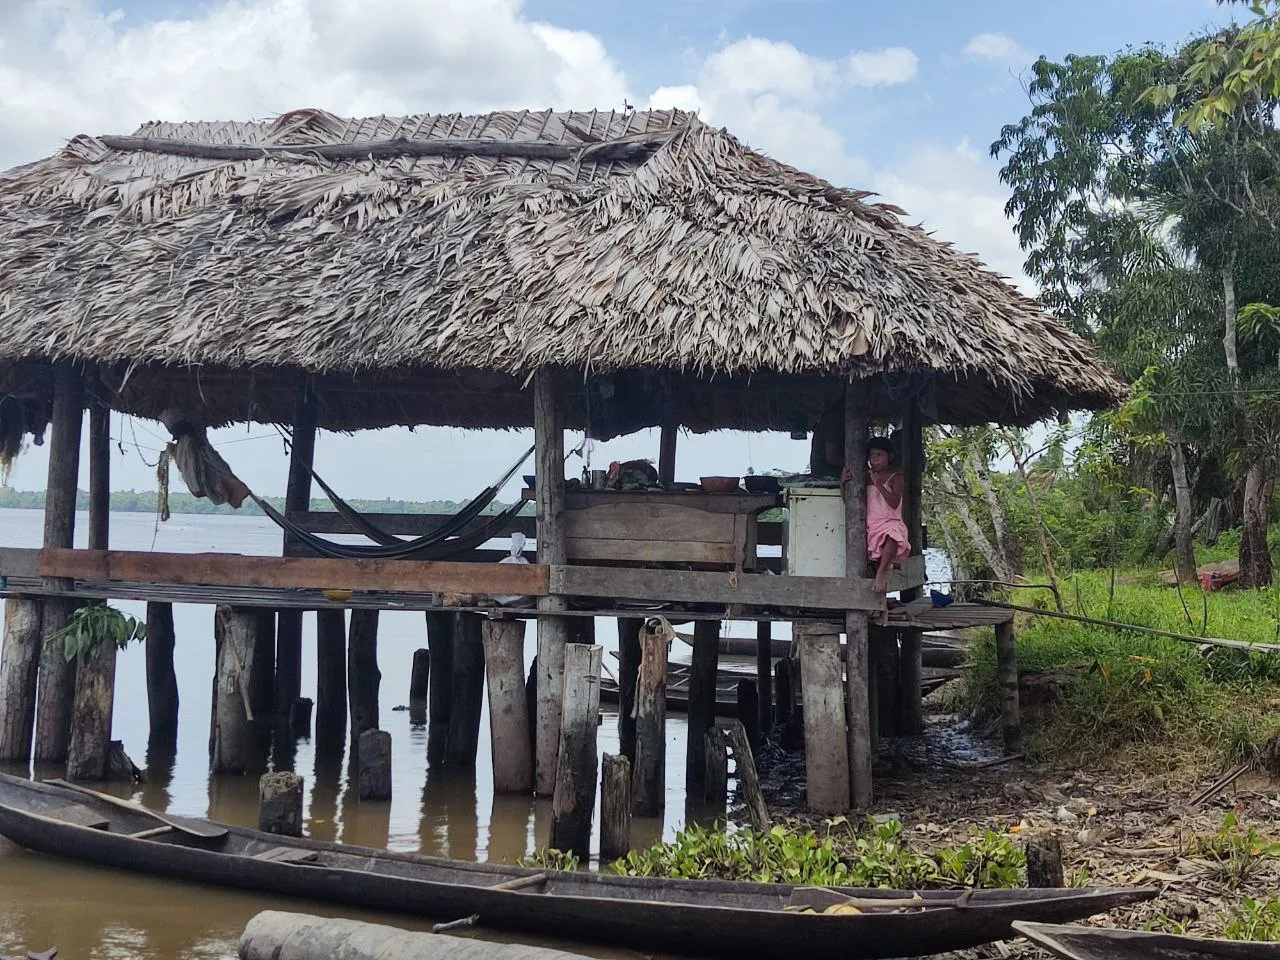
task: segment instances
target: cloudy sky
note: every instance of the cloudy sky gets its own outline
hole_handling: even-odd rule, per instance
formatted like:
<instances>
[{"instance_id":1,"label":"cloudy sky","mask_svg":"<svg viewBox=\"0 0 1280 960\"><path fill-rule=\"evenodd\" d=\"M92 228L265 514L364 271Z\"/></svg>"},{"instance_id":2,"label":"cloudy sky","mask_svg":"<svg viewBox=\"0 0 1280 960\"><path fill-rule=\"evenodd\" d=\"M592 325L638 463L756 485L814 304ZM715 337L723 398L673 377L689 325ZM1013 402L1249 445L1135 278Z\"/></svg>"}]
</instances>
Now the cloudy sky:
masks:
<instances>
[{"instance_id":1,"label":"cloudy sky","mask_svg":"<svg viewBox=\"0 0 1280 960\"><path fill-rule=\"evenodd\" d=\"M1148 40L1172 45L1228 16L1210 0L924 0L895 4L875 0L341 0L0 0L0 170L48 155L76 133L127 133L147 120L264 119L301 106L357 115L533 108L689 107L769 154L847 186L873 189L933 230L1021 283L1019 250L1001 211L1006 199L986 150L1002 125L1022 117L1028 104L1019 78L1036 56L1107 52ZM348 497L463 498L489 482L528 441L517 435L431 429L320 437L316 468ZM781 437L726 434L681 441L680 478L803 466L808 445ZM217 440L237 471L261 494L283 493L287 463L275 432L259 426L220 431ZM112 464L114 489L151 489L160 427L112 418L113 434L123 442ZM19 458L11 480L18 489L42 489L47 461L38 447ZM657 436L638 435L595 450L594 459L656 455Z\"/></svg>"}]
</instances>

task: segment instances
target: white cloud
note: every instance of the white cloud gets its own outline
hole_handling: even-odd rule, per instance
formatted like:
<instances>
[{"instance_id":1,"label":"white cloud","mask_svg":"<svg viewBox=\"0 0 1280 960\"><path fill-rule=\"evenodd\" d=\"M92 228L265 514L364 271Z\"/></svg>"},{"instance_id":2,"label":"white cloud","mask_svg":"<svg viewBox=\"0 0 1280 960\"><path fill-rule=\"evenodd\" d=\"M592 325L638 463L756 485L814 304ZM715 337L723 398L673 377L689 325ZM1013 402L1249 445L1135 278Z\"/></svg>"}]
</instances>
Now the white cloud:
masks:
<instances>
[{"instance_id":1,"label":"white cloud","mask_svg":"<svg viewBox=\"0 0 1280 960\"><path fill-rule=\"evenodd\" d=\"M909 48L893 47L878 51L852 53L848 58L847 65L849 82L857 86L888 86L908 82L916 76L919 62L917 55Z\"/></svg>"},{"instance_id":2,"label":"white cloud","mask_svg":"<svg viewBox=\"0 0 1280 960\"><path fill-rule=\"evenodd\" d=\"M697 109L706 121L725 126L753 147L843 185L856 185L870 174L869 164L849 151L841 134L823 115L823 110L856 87L881 87L909 82L916 74L918 59L912 51L901 46L874 51L855 51L839 61L812 56L787 43L748 36L709 55L701 64L694 84L658 88L650 97L648 106Z\"/></svg>"},{"instance_id":3,"label":"white cloud","mask_svg":"<svg viewBox=\"0 0 1280 960\"><path fill-rule=\"evenodd\" d=\"M919 222L940 239L953 242L958 249L975 254L993 270L1010 278L1027 293L1034 294L1036 290L1021 269L1024 257L1003 210L1008 191L999 184L996 168L982 157L965 139L950 148L934 145L920 147L891 168L878 171L870 185L887 200L907 210L909 222Z\"/></svg>"},{"instance_id":4,"label":"white cloud","mask_svg":"<svg viewBox=\"0 0 1280 960\"><path fill-rule=\"evenodd\" d=\"M626 78L595 35L533 22L524 15L522 0L434 0L430 4L385 0L218 0L188 18L126 24L119 15L102 15L95 0L0 0L0 170L50 153L76 133L129 132L146 119L259 119L300 107L320 107L341 114L460 112L529 106L621 108L627 93Z\"/></svg>"},{"instance_id":5,"label":"white cloud","mask_svg":"<svg viewBox=\"0 0 1280 960\"><path fill-rule=\"evenodd\" d=\"M1010 37L1001 33L981 33L972 37L965 46L964 53L968 56L979 59L1024 63L1032 59L1032 54Z\"/></svg>"}]
</instances>

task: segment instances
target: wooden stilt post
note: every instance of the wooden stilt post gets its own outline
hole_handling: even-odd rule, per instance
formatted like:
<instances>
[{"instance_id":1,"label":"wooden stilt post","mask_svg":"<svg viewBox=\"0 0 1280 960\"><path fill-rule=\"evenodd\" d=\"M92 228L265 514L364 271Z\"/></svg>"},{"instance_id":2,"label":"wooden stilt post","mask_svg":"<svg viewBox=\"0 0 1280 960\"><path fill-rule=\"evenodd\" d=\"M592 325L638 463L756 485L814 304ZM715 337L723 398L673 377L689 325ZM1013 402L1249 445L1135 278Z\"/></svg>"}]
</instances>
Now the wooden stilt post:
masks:
<instances>
[{"instance_id":1,"label":"wooden stilt post","mask_svg":"<svg viewBox=\"0 0 1280 960\"><path fill-rule=\"evenodd\" d=\"M453 653L456 616L452 612L426 612L428 640L433 668L429 680L428 764L434 767L444 762L453 703Z\"/></svg>"},{"instance_id":2,"label":"wooden stilt post","mask_svg":"<svg viewBox=\"0 0 1280 960\"><path fill-rule=\"evenodd\" d=\"M109 408L102 398L94 397L90 404L89 461L89 487L88 548L92 550L105 550L109 548L110 480L110 455Z\"/></svg>"},{"instance_id":3,"label":"wooden stilt post","mask_svg":"<svg viewBox=\"0 0 1280 960\"><path fill-rule=\"evenodd\" d=\"M263 774L259 781L259 820L258 829L270 833L294 837L302 837L303 778L293 772L281 771Z\"/></svg>"},{"instance_id":4,"label":"wooden stilt post","mask_svg":"<svg viewBox=\"0 0 1280 960\"><path fill-rule=\"evenodd\" d=\"M792 659L788 657L779 660L775 668L774 683L775 707L775 726L784 727L790 722L794 709L793 687L791 674L792 668ZM793 646L795 641L793 633Z\"/></svg>"},{"instance_id":5,"label":"wooden stilt post","mask_svg":"<svg viewBox=\"0 0 1280 960\"><path fill-rule=\"evenodd\" d=\"M299 390L295 405L285 506L286 516L309 510L317 423L316 395L309 379ZM301 695L302 611L283 609L278 612L275 701L277 715L283 723L290 717L293 702ZM291 556L297 549L292 537L285 534L282 553Z\"/></svg>"},{"instance_id":6,"label":"wooden stilt post","mask_svg":"<svg viewBox=\"0 0 1280 960\"><path fill-rule=\"evenodd\" d=\"M389 732L377 729L368 729L361 732L357 746L358 762L358 799L362 801L389 801L392 797L392 773L391 736Z\"/></svg>"},{"instance_id":7,"label":"wooden stilt post","mask_svg":"<svg viewBox=\"0 0 1280 960\"><path fill-rule=\"evenodd\" d=\"M0 761L30 761L36 708L37 679L41 655L43 603L39 600L16 596L4 600L4 626L3 645L0 649Z\"/></svg>"},{"instance_id":8,"label":"wooden stilt post","mask_svg":"<svg viewBox=\"0 0 1280 960\"><path fill-rule=\"evenodd\" d=\"M102 780L107 778L111 747L111 731L117 651L113 642L108 640L98 644L94 649L77 657L76 682L71 741L69 745L67 764L67 778L73 780Z\"/></svg>"},{"instance_id":9,"label":"wooden stilt post","mask_svg":"<svg viewBox=\"0 0 1280 960\"><path fill-rule=\"evenodd\" d=\"M430 649L420 648L414 651L410 679L409 704L409 719L412 726L426 725L429 708Z\"/></svg>"},{"instance_id":10,"label":"wooden stilt post","mask_svg":"<svg viewBox=\"0 0 1280 960\"><path fill-rule=\"evenodd\" d=\"M850 777L850 788L845 802L854 809L866 809L872 802L872 789L868 651L868 616L864 611L846 612L845 631L847 639L845 672L846 682L847 765ZM846 577L866 577L868 565L865 476L867 460L868 420L867 414L868 398L865 383L855 382L847 385L845 399L845 445L846 467L852 471L856 481L849 485L846 498L845 533Z\"/></svg>"},{"instance_id":11,"label":"wooden stilt post","mask_svg":"<svg viewBox=\"0 0 1280 960\"><path fill-rule=\"evenodd\" d=\"M107 778L111 748L111 728L117 650L113 644L105 643L75 660L76 677L70 741L67 760L67 778L74 780L102 780ZM110 467L109 408L101 397L94 396L89 399L89 480L88 549L93 550L109 550Z\"/></svg>"},{"instance_id":12,"label":"wooden stilt post","mask_svg":"<svg viewBox=\"0 0 1280 960\"><path fill-rule=\"evenodd\" d=\"M921 555L923 551L923 505L922 500L924 460L922 416L914 399L907 402L903 416L903 472L905 483L903 512L912 554ZM902 734L912 736L923 733L923 705L922 682L923 673L921 632L917 630L905 630L900 633L899 698ZM920 598L920 587L911 587L901 592L902 602L909 602Z\"/></svg>"},{"instance_id":13,"label":"wooden stilt post","mask_svg":"<svg viewBox=\"0 0 1280 960\"><path fill-rule=\"evenodd\" d=\"M73 548L85 386L82 368L65 361L54 367L54 396L44 522L43 546L47 548ZM34 757L37 762L61 763L67 759L75 686L75 663L66 661L58 634L64 630L75 607L74 601L52 598L45 601L34 748ZM72 583L54 578L47 585L70 589Z\"/></svg>"},{"instance_id":14,"label":"wooden stilt post","mask_svg":"<svg viewBox=\"0 0 1280 960\"><path fill-rule=\"evenodd\" d=\"M534 780L525 692L524 651L525 623L520 620L490 620L483 621L483 659L487 674L494 792L530 795L533 790Z\"/></svg>"},{"instance_id":15,"label":"wooden stilt post","mask_svg":"<svg viewBox=\"0 0 1280 960\"><path fill-rule=\"evenodd\" d=\"M635 700L640 658L640 633L643 627L643 620L639 618L618 618L617 625L619 652L619 744L621 753L634 763L636 744Z\"/></svg>"},{"instance_id":16,"label":"wooden stilt post","mask_svg":"<svg viewBox=\"0 0 1280 960\"><path fill-rule=\"evenodd\" d=\"M211 768L214 773L245 773L249 768L249 759L252 754L251 721L248 684L251 674L257 616L253 610L221 605L215 611L215 629L221 633L215 678L216 704Z\"/></svg>"},{"instance_id":17,"label":"wooden stilt post","mask_svg":"<svg viewBox=\"0 0 1280 960\"><path fill-rule=\"evenodd\" d=\"M602 864L625 856L630 851L630 841L632 810L631 805L631 764L626 756L603 754L601 782L601 825L600 858Z\"/></svg>"},{"instance_id":18,"label":"wooden stilt post","mask_svg":"<svg viewBox=\"0 0 1280 960\"><path fill-rule=\"evenodd\" d=\"M690 796L703 796L705 781L705 734L715 723L716 674L718 661L718 648L721 624L714 620L700 620L695 623L692 661L690 675L688 717L689 727L686 758L686 788Z\"/></svg>"},{"instance_id":19,"label":"wooden stilt post","mask_svg":"<svg viewBox=\"0 0 1280 960\"><path fill-rule=\"evenodd\" d=\"M377 642L379 611L367 609L352 609L350 619L348 646L348 682L351 737L353 752L357 753L361 736L365 731L379 728L378 698L381 678L377 660Z\"/></svg>"},{"instance_id":20,"label":"wooden stilt post","mask_svg":"<svg viewBox=\"0 0 1280 960\"><path fill-rule=\"evenodd\" d=\"M899 667L900 689L899 694L900 728L902 735L915 736L923 732L923 700L922 691L923 673L921 632L917 630L905 630L900 632L900 652Z\"/></svg>"},{"instance_id":21,"label":"wooden stilt post","mask_svg":"<svg viewBox=\"0 0 1280 960\"><path fill-rule=\"evenodd\" d=\"M739 721L743 723L753 754L759 754L761 743L761 730L759 724L759 695L757 689L756 681L744 678L738 681L736 695Z\"/></svg>"},{"instance_id":22,"label":"wooden stilt post","mask_svg":"<svg viewBox=\"0 0 1280 960\"><path fill-rule=\"evenodd\" d=\"M771 735L774 721L773 712L772 622L760 620L757 624L757 674L756 685L758 700L757 722L760 739L766 739Z\"/></svg>"},{"instance_id":23,"label":"wooden stilt post","mask_svg":"<svg viewBox=\"0 0 1280 960\"><path fill-rule=\"evenodd\" d=\"M566 562L564 522L564 449L562 407L559 395L559 379L551 370L537 371L534 380L534 411L537 536L537 553L539 564L562 564ZM535 732L536 752L536 792L544 796L553 794L556 786L556 767L560 741L565 647L569 632L565 618L553 615L566 607L564 597L539 597L538 645L537 724Z\"/></svg>"},{"instance_id":24,"label":"wooden stilt post","mask_svg":"<svg viewBox=\"0 0 1280 960\"><path fill-rule=\"evenodd\" d=\"M678 434L678 424L672 420L661 425L659 464L658 470L660 483L668 485L675 481L675 462Z\"/></svg>"},{"instance_id":25,"label":"wooden stilt post","mask_svg":"<svg viewBox=\"0 0 1280 960\"><path fill-rule=\"evenodd\" d=\"M561 739L552 806L551 847L562 851L571 852L584 859L589 855L597 779L597 735L602 648L594 645L568 644L564 650L564 687L562 705Z\"/></svg>"},{"instance_id":26,"label":"wooden stilt post","mask_svg":"<svg viewBox=\"0 0 1280 960\"><path fill-rule=\"evenodd\" d=\"M847 811L849 802L849 775L844 706L845 695L841 682L840 645L837 625L796 621L791 628L799 651L803 682L802 689L808 805L810 812L828 815Z\"/></svg>"},{"instance_id":27,"label":"wooden stilt post","mask_svg":"<svg viewBox=\"0 0 1280 960\"><path fill-rule=\"evenodd\" d=\"M317 754L330 758L340 758L345 748L347 728L347 629L346 616L344 610L319 610L317 614L317 686L315 710L315 746Z\"/></svg>"},{"instance_id":28,"label":"wooden stilt post","mask_svg":"<svg viewBox=\"0 0 1280 960\"><path fill-rule=\"evenodd\" d=\"M270 608L257 608L255 612L257 617L253 669L250 686L251 703L255 716L260 723L265 723L274 713L275 659L277 616L276 611Z\"/></svg>"},{"instance_id":29,"label":"wooden stilt post","mask_svg":"<svg viewBox=\"0 0 1280 960\"><path fill-rule=\"evenodd\" d=\"M1022 749L1022 736L1020 716L1020 687L1014 626L1011 619L995 626L997 661L1001 690L1002 725L1005 748L1008 753L1019 753Z\"/></svg>"},{"instance_id":30,"label":"wooden stilt post","mask_svg":"<svg viewBox=\"0 0 1280 960\"><path fill-rule=\"evenodd\" d=\"M728 774L728 751L722 732L714 726L704 733L704 782L702 800L709 809L707 813L714 813L718 818L723 816L727 800Z\"/></svg>"},{"instance_id":31,"label":"wooden stilt post","mask_svg":"<svg viewBox=\"0 0 1280 960\"><path fill-rule=\"evenodd\" d=\"M150 601L147 605L147 633L145 641L145 663L149 719L148 753L160 757L172 757L176 751L178 726L179 693L174 663L175 637L172 604Z\"/></svg>"},{"instance_id":32,"label":"wooden stilt post","mask_svg":"<svg viewBox=\"0 0 1280 960\"><path fill-rule=\"evenodd\" d=\"M664 633L646 628L640 634L641 657L638 672L636 698L636 758L632 772L632 801L634 815L644 817L661 817L665 806L666 708L666 685L668 661L667 639Z\"/></svg>"},{"instance_id":33,"label":"wooden stilt post","mask_svg":"<svg viewBox=\"0 0 1280 960\"><path fill-rule=\"evenodd\" d=\"M738 783L739 798L745 803L752 829L762 834L769 830L770 824L767 808L760 786L755 759L741 721L734 721L724 733L732 744L735 764L735 772Z\"/></svg>"},{"instance_id":34,"label":"wooden stilt post","mask_svg":"<svg viewBox=\"0 0 1280 960\"><path fill-rule=\"evenodd\" d=\"M450 766L470 769L476 766L480 725L483 710L485 665L483 637L483 618L475 614L458 614L455 627L453 657L453 699L445 761Z\"/></svg>"},{"instance_id":35,"label":"wooden stilt post","mask_svg":"<svg viewBox=\"0 0 1280 960\"><path fill-rule=\"evenodd\" d=\"M899 722L900 711L899 694L899 654L897 632L876 626L869 631L873 661L872 666L875 673L877 738L894 737L900 735Z\"/></svg>"}]
</instances>

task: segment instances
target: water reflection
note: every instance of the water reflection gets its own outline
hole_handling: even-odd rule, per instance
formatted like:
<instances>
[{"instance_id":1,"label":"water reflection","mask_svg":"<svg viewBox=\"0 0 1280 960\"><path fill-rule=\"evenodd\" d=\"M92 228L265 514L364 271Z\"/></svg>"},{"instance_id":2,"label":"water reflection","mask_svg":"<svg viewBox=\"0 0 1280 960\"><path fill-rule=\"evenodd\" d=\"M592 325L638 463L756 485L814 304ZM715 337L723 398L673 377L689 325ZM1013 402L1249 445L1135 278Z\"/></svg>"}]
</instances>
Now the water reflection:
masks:
<instances>
[{"instance_id":1,"label":"water reflection","mask_svg":"<svg viewBox=\"0 0 1280 960\"><path fill-rule=\"evenodd\" d=\"M528 853L534 842L535 829L534 825L537 802L532 797L494 794L491 806L487 847L485 859L491 862L514 864Z\"/></svg>"}]
</instances>

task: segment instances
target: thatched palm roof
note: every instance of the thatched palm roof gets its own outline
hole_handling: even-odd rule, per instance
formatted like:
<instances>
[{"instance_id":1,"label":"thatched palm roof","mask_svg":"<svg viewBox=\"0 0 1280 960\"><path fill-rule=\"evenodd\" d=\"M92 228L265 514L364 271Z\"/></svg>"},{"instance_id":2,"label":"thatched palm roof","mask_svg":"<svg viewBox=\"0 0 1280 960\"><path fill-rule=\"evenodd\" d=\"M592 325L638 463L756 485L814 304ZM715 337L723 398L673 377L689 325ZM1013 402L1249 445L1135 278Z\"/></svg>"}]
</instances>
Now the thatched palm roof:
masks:
<instances>
[{"instance_id":1,"label":"thatched palm roof","mask_svg":"<svg viewBox=\"0 0 1280 960\"><path fill-rule=\"evenodd\" d=\"M69 358L100 364L117 408L152 416L167 405L199 406L208 422L289 420L300 375L317 377L323 424L337 428L420 423L517 427L531 422L526 379L545 365L594 374L627 371L679 381L679 418L689 427L786 427L820 407L831 378L870 377L886 371L933 372L940 420L1029 422L1061 409L1109 406L1124 389L1088 346L973 258L903 222L896 210L755 153L728 134L680 111L564 114L537 112L349 120L307 109L264 123L153 123L129 137L78 137L52 158L0 175L0 389L30 382L37 363Z\"/></svg>"}]
</instances>

